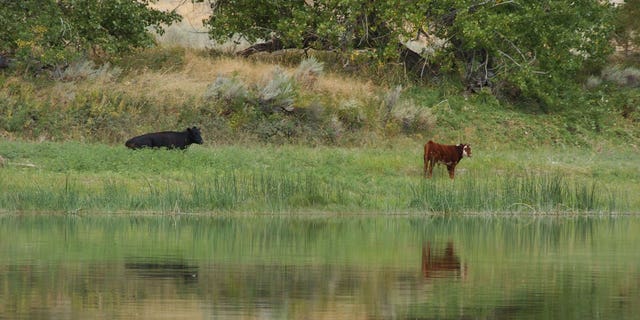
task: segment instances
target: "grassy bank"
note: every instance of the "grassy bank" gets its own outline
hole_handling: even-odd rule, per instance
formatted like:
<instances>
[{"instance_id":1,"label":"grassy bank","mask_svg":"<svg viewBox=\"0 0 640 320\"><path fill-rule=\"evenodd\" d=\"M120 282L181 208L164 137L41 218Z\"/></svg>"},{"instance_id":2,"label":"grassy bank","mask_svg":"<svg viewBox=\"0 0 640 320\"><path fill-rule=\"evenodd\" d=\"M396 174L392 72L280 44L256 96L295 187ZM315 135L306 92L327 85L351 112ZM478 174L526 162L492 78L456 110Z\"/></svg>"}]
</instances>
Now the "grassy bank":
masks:
<instances>
[{"instance_id":1,"label":"grassy bank","mask_svg":"<svg viewBox=\"0 0 640 320\"><path fill-rule=\"evenodd\" d=\"M412 213L433 212L622 213L639 211L640 167L635 159L640 143L640 91L604 79L579 92L568 88L565 98L544 110L534 101L509 102L486 92L470 94L456 81L442 77L425 84L407 78L400 67L372 65L355 57L348 71L332 53L309 52L314 59L305 59L301 52L285 52L243 59L209 51L174 48L153 48L115 59L109 64L97 65L87 61L76 61L57 79L43 74L28 78L3 72L0 76L0 155L6 160L0 171L0 209L7 211L118 212L296 212L304 211ZM475 156L460 163L457 180L452 184L439 167L434 180L422 180L421 146L428 138L444 143L471 143ZM123 142L134 135L161 130L180 130L195 125L200 127L206 144L181 152L125 150Z\"/></svg>"},{"instance_id":2,"label":"grassy bank","mask_svg":"<svg viewBox=\"0 0 640 320\"><path fill-rule=\"evenodd\" d=\"M130 151L123 146L70 142L62 143L0 142L0 153L5 159L0 172L0 207L4 211L54 211L74 213L115 212L215 213L228 212L257 213L315 212L400 213L623 213L639 212L640 200L635 195L640 193L640 168L632 151L609 150L597 152L575 148L563 149L556 148L521 151L475 149L473 158L463 160L458 167L457 178L453 183L449 180L443 167L437 167L431 180L422 179L421 147L409 139L392 146L375 148L308 147L263 145L243 146L195 146L184 152L157 150Z\"/></svg>"},{"instance_id":3,"label":"grassy bank","mask_svg":"<svg viewBox=\"0 0 640 320\"><path fill-rule=\"evenodd\" d=\"M247 59L178 48L154 48L99 66L87 61L74 62L59 79L52 80L44 76L26 79L8 74L0 75L0 137L38 141L79 141L97 143L120 144L131 136L151 131L183 129L195 125L201 127L205 139L212 144L262 143L347 146L394 144L396 139L411 139L419 143L431 139L449 143L466 142L486 148L523 147L578 147L596 149L626 144L637 150L640 140L640 90L620 86L604 81L589 90L567 89L566 97L544 110L535 102L520 101L513 104L507 99L498 99L489 92L470 94L456 81L444 77L426 85L402 78L402 68L378 70L367 61L351 61L352 65L363 68L348 73L331 53L310 53L318 60L306 60L301 52L289 52Z\"/></svg>"}]
</instances>

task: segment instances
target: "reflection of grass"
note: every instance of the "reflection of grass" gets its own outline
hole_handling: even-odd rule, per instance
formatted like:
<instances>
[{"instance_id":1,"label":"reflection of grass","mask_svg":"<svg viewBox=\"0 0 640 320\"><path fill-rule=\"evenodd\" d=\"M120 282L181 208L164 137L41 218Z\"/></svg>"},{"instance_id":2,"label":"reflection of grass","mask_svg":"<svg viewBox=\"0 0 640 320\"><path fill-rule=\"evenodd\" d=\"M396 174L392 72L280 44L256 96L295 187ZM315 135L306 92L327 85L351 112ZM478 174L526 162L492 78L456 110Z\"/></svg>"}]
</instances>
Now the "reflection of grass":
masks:
<instances>
[{"instance_id":1,"label":"reflection of grass","mask_svg":"<svg viewBox=\"0 0 640 320\"><path fill-rule=\"evenodd\" d=\"M0 208L6 210L88 212L286 212L313 211L344 212L444 212L561 213L632 212L640 207L639 200L629 195L638 193L639 172L632 161L625 161L631 154L617 154L613 160L609 154L591 154L578 150L559 154L546 149L524 155L506 152L477 153L460 163L456 180L450 182L443 167L436 167L433 179L426 180L421 177L420 146L402 145L381 149L359 149L258 146L248 147L231 146L212 148L195 146L186 151L143 150L132 151L120 146L92 145L73 143L39 143L4 142L0 144L0 153L8 162L0 172Z\"/></svg>"}]
</instances>

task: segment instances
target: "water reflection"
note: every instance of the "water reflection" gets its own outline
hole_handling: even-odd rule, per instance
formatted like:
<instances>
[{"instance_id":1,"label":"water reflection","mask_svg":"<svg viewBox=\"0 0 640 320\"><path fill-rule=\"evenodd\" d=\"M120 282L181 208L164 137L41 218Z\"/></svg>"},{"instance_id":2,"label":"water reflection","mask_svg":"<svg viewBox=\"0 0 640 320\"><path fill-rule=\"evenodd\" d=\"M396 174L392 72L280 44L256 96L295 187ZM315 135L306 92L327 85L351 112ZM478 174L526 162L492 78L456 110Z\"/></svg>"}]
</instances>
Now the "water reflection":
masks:
<instances>
[{"instance_id":1,"label":"water reflection","mask_svg":"<svg viewBox=\"0 0 640 320\"><path fill-rule=\"evenodd\" d=\"M454 246L452 241L449 241L443 250L432 249L429 241L422 248L422 255L421 260L423 278L454 277L464 277L466 274L467 267L462 265L459 258L454 251Z\"/></svg>"},{"instance_id":2,"label":"water reflection","mask_svg":"<svg viewBox=\"0 0 640 320\"><path fill-rule=\"evenodd\" d=\"M303 218L269 217L234 218L226 217L101 217L9 216L0 218L0 319L330 319L552 319L605 317L619 319L631 319L640 313L640 252L635 248L640 239L640 217L563 219L515 218L347 218L325 217Z\"/></svg>"},{"instance_id":3,"label":"water reflection","mask_svg":"<svg viewBox=\"0 0 640 320\"><path fill-rule=\"evenodd\" d=\"M124 264L125 270L134 272L136 277L155 279L180 279L186 282L196 282L198 278L198 266L186 264L185 262L179 261L155 261L155 258L131 258Z\"/></svg>"}]
</instances>

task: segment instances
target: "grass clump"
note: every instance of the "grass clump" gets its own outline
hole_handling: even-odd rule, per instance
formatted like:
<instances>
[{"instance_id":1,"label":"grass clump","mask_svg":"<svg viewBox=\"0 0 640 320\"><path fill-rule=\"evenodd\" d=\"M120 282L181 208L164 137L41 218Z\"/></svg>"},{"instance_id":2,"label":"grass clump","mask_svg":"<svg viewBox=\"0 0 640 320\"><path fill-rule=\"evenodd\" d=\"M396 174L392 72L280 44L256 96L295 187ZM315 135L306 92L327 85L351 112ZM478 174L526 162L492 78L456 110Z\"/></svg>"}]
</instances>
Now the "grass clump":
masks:
<instances>
[{"instance_id":1,"label":"grass clump","mask_svg":"<svg viewBox=\"0 0 640 320\"><path fill-rule=\"evenodd\" d=\"M79 60L72 63L62 72L61 79L64 81L98 80L105 82L113 81L121 75L123 70L119 67L112 67L110 63L106 63L98 66L91 60L83 59L85 60Z\"/></svg>"}]
</instances>

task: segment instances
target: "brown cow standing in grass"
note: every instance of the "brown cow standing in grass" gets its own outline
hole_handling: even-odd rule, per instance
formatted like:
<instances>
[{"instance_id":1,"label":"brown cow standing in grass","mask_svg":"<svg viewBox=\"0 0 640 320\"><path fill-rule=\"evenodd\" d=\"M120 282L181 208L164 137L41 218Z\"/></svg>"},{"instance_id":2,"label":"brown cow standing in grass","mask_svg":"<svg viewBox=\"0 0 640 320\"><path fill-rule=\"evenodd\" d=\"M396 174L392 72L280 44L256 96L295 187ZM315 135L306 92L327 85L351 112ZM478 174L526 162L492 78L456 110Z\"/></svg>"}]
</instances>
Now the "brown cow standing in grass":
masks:
<instances>
[{"instance_id":1,"label":"brown cow standing in grass","mask_svg":"<svg viewBox=\"0 0 640 320\"><path fill-rule=\"evenodd\" d=\"M470 145L466 144L450 145L442 145L429 140L424 147L424 173L425 177L430 178L432 175L433 166L438 163L446 164L450 179L454 179L455 171L455 167L464 156L471 157L471 150Z\"/></svg>"}]
</instances>

